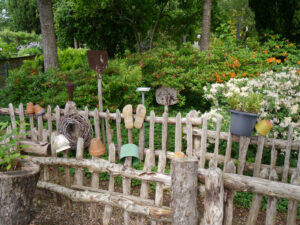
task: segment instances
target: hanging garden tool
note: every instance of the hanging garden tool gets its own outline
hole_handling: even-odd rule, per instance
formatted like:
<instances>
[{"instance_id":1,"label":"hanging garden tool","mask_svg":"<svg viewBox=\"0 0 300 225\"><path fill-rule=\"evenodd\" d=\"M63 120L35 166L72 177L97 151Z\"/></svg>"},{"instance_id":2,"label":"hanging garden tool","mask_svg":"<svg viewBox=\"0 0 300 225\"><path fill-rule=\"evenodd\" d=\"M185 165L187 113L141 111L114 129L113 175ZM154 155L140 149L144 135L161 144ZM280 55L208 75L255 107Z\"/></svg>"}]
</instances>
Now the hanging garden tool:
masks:
<instances>
[{"instance_id":1,"label":"hanging garden tool","mask_svg":"<svg viewBox=\"0 0 300 225\"><path fill-rule=\"evenodd\" d=\"M173 88L167 87L161 87L156 90L156 102L161 105L164 105L164 111L168 113L168 107L169 105L173 105L177 103L177 90Z\"/></svg>"},{"instance_id":2,"label":"hanging garden tool","mask_svg":"<svg viewBox=\"0 0 300 225\"><path fill-rule=\"evenodd\" d=\"M97 72L98 76L97 75L98 87L98 93L99 107L99 111L102 112L103 112L103 108L102 89L102 78L101 73L105 71L107 69L108 65L108 56L107 51L103 50L90 50L88 51L87 52L88 62L91 69ZM104 119L101 119L101 121L102 139L102 140L105 145L105 138L104 133L105 135L104 123Z\"/></svg>"}]
</instances>

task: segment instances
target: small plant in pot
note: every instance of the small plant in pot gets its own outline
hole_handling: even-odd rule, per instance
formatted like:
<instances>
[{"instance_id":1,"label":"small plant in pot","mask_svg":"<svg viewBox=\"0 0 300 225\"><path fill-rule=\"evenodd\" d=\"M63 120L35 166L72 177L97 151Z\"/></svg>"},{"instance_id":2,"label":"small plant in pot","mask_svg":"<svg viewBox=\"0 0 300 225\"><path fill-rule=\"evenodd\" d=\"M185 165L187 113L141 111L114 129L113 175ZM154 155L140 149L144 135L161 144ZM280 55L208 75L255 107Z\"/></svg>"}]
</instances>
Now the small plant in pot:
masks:
<instances>
[{"instance_id":1,"label":"small plant in pot","mask_svg":"<svg viewBox=\"0 0 300 225\"><path fill-rule=\"evenodd\" d=\"M255 93L251 93L246 96L245 95L243 96L235 92L233 92L228 98L228 104L230 105L231 111L230 109L231 115L230 132L233 134L241 136L245 136L250 137L257 120L258 114L261 108L262 101L262 95L260 94Z\"/></svg>"},{"instance_id":2,"label":"small plant in pot","mask_svg":"<svg viewBox=\"0 0 300 225\"><path fill-rule=\"evenodd\" d=\"M7 123L0 122L0 225L24 225L30 223L30 212L31 204L34 194L40 171L40 166L25 159L25 157L21 155L22 146L19 144L19 140L26 134L22 134L16 129L12 129L11 132L6 132Z\"/></svg>"}]
</instances>

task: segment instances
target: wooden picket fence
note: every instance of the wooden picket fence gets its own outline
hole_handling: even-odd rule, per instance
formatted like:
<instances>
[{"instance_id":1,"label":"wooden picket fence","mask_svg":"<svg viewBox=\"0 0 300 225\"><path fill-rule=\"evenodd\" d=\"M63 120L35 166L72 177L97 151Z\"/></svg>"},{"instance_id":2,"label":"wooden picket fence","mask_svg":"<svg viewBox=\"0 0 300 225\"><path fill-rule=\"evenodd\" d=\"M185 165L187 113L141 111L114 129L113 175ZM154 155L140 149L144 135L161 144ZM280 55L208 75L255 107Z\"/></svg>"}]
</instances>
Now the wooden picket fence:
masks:
<instances>
[{"instance_id":1,"label":"wooden picket fence","mask_svg":"<svg viewBox=\"0 0 300 225\"><path fill-rule=\"evenodd\" d=\"M196 159L197 164L196 173L201 183L199 189L201 193L210 192L216 180L221 181L219 191L213 200L206 199L203 224L222 224L231 225L233 220L233 197L237 191L254 193L251 207L246 225L255 225L263 196L268 196L268 205L264 224L275 224L277 198L289 199L287 218L287 225L297 225L297 209L300 198L300 153L296 169L289 166L292 151L300 151L300 143L292 140L293 127L289 126L288 140L270 139L262 136L246 137L233 136L230 132L221 132L222 118L217 119L216 130L208 130L208 117L199 117L195 111L190 112L184 119L179 112L176 117L169 117L167 112L163 113L162 117L157 117L153 111L145 119L145 123L149 123L149 143L145 143L145 130L140 128L138 142L140 158L144 163L143 171L131 168L131 159L127 158L124 166L115 163L120 151L122 144L133 143L133 134L132 129L128 129L127 141L122 139L122 130L124 130L123 117L118 109L115 113L105 112L91 111L86 107L84 111L76 111L81 115L93 120L94 132L96 137L101 137L108 147L108 160L101 158L84 159L83 139L79 137L76 152L76 158L68 158L66 151L63 158L57 157L51 145L55 131L54 127L58 128L62 117L67 114L67 110L61 109L57 106L54 111L48 106L45 115L35 118L31 115L24 114L23 104L16 109L10 103L8 108L0 108L0 115L10 115L12 128L16 127L16 116L19 116L21 133L26 131L25 121L29 120L30 127L28 139L23 141L27 146L24 151L30 153L29 159L40 164L43 168L43 175L38 183L38 188L45 189L66 197L66 204L71 207L72 201L90 203L90 216L95 217L100 217L98 203L106 205L102 217L103 224L109 224L113 207L124 209L124 224L130 224L130 214L138 214L138 224L170 224L192 224L191 220L187 223L175 221L180 212L174 211L179 204L185 204L184 201L171 200L172 205L163 205L166 190L176 191L173 181L179 174L165 174L166 165L173 161L174 152L185 151L187 161ZM99 188L99 173L108 172L110 177L107 191ZM175 149L168 151L168 129L175 126ZM155 149L155 127L161 123L161 149ZM247 162L247 152L250 145L255 145L257 149L254 163ZM141 180L141 184L139 196L134 195L131 190L131 179ZM285 150L284 166L276 166L277 150ZM262 164L262 157L264 149L271 149L270 165ZM233 159L231 153L233 141L239 143L239 159ZM114 177L122 176L122 193L116 191ZM89 185L84 178L83 168L87 168L93 174ZM59 181L58 167L65 167L65 180ZM224 155L220 153L220 141L226 141L227 145ZM156 183L154 198L150 194L150 182ZM208 142L214 143L214 153L207 152ZM76 168L74 179L70 175L69 168ZM210 211L216 207L220 209L217 217L215 211ZM197 207L192 204L188 206L181 205L180 207ZM182 179L189 177L182 174ZM153 167L157 168L156 172L152 171ZM182 144L185 138L186 146ZM178 196L176 192L171 195ZM243 175L247 173L253 176ZM217 165L224 170L218 169ZM55 169L50 171L50 167ZM211 204L215 204L213 208Z\"/></svg>"}]
</instances>

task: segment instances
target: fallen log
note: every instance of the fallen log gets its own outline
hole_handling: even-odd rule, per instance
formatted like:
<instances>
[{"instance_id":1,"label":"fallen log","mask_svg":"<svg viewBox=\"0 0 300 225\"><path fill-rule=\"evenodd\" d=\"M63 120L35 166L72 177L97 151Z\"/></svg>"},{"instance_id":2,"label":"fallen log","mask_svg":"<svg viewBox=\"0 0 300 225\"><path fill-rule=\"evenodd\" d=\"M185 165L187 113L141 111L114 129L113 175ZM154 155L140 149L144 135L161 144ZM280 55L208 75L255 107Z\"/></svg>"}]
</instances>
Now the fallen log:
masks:
<instances>
[{"instance_id":1,"label":"fallen log","mask_svg":"<svg viewBox=\"0 0 300 225\"><path fill-rule=\"evenodd\" d=\"M39 144L29 140L21 140L20 143L23 147L23 151L27 153L31 153L40 156L45 156L50 155L50 144L45 142L46 143L41 143Z\"/></svg>"}]
</instances>

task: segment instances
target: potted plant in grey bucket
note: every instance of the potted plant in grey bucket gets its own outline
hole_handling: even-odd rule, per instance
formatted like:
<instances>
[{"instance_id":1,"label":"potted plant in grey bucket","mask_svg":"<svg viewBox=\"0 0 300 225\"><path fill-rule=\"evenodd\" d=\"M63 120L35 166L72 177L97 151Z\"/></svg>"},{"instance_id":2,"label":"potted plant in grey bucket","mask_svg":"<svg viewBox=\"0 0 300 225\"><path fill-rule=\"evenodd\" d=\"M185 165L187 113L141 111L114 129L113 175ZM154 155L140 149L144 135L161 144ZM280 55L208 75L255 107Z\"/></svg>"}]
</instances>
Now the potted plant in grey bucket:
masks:
<instances>
[{"instance_id":1,"label":"potted plant in grey bucket","mask_svg":"<svg viewBox=\"0 0 300 225\"><path fill-rule=\"evenodd\" d=\"M40 171L40 166L25 159L25 157L21 155L22 146L19 145L19 139L25 134L21 134L17 129L12 129L11 132L6 132L7 123L0 122L0 225L24 225L30 223L30 212L31 204L34 194Z\"/></svg>"},{"instance_id":2,"label":"potted plant in grey bucket","mask_svg":"<svg viewBox=\"0 0 300 225\"><path fill-rule=\"evenodd\" d=\"M230 109L231 114L230 131L233 134L241 136L246 136L250 137L253 129L256 123L257 117L259 116L259 112L261 108L262 101L262 97L261 94L255 93L250 93L246 96L243 96L235 92L233 92L228 98L228 102L230 106L231 110Z\"/></svg>"}]
</instances>

